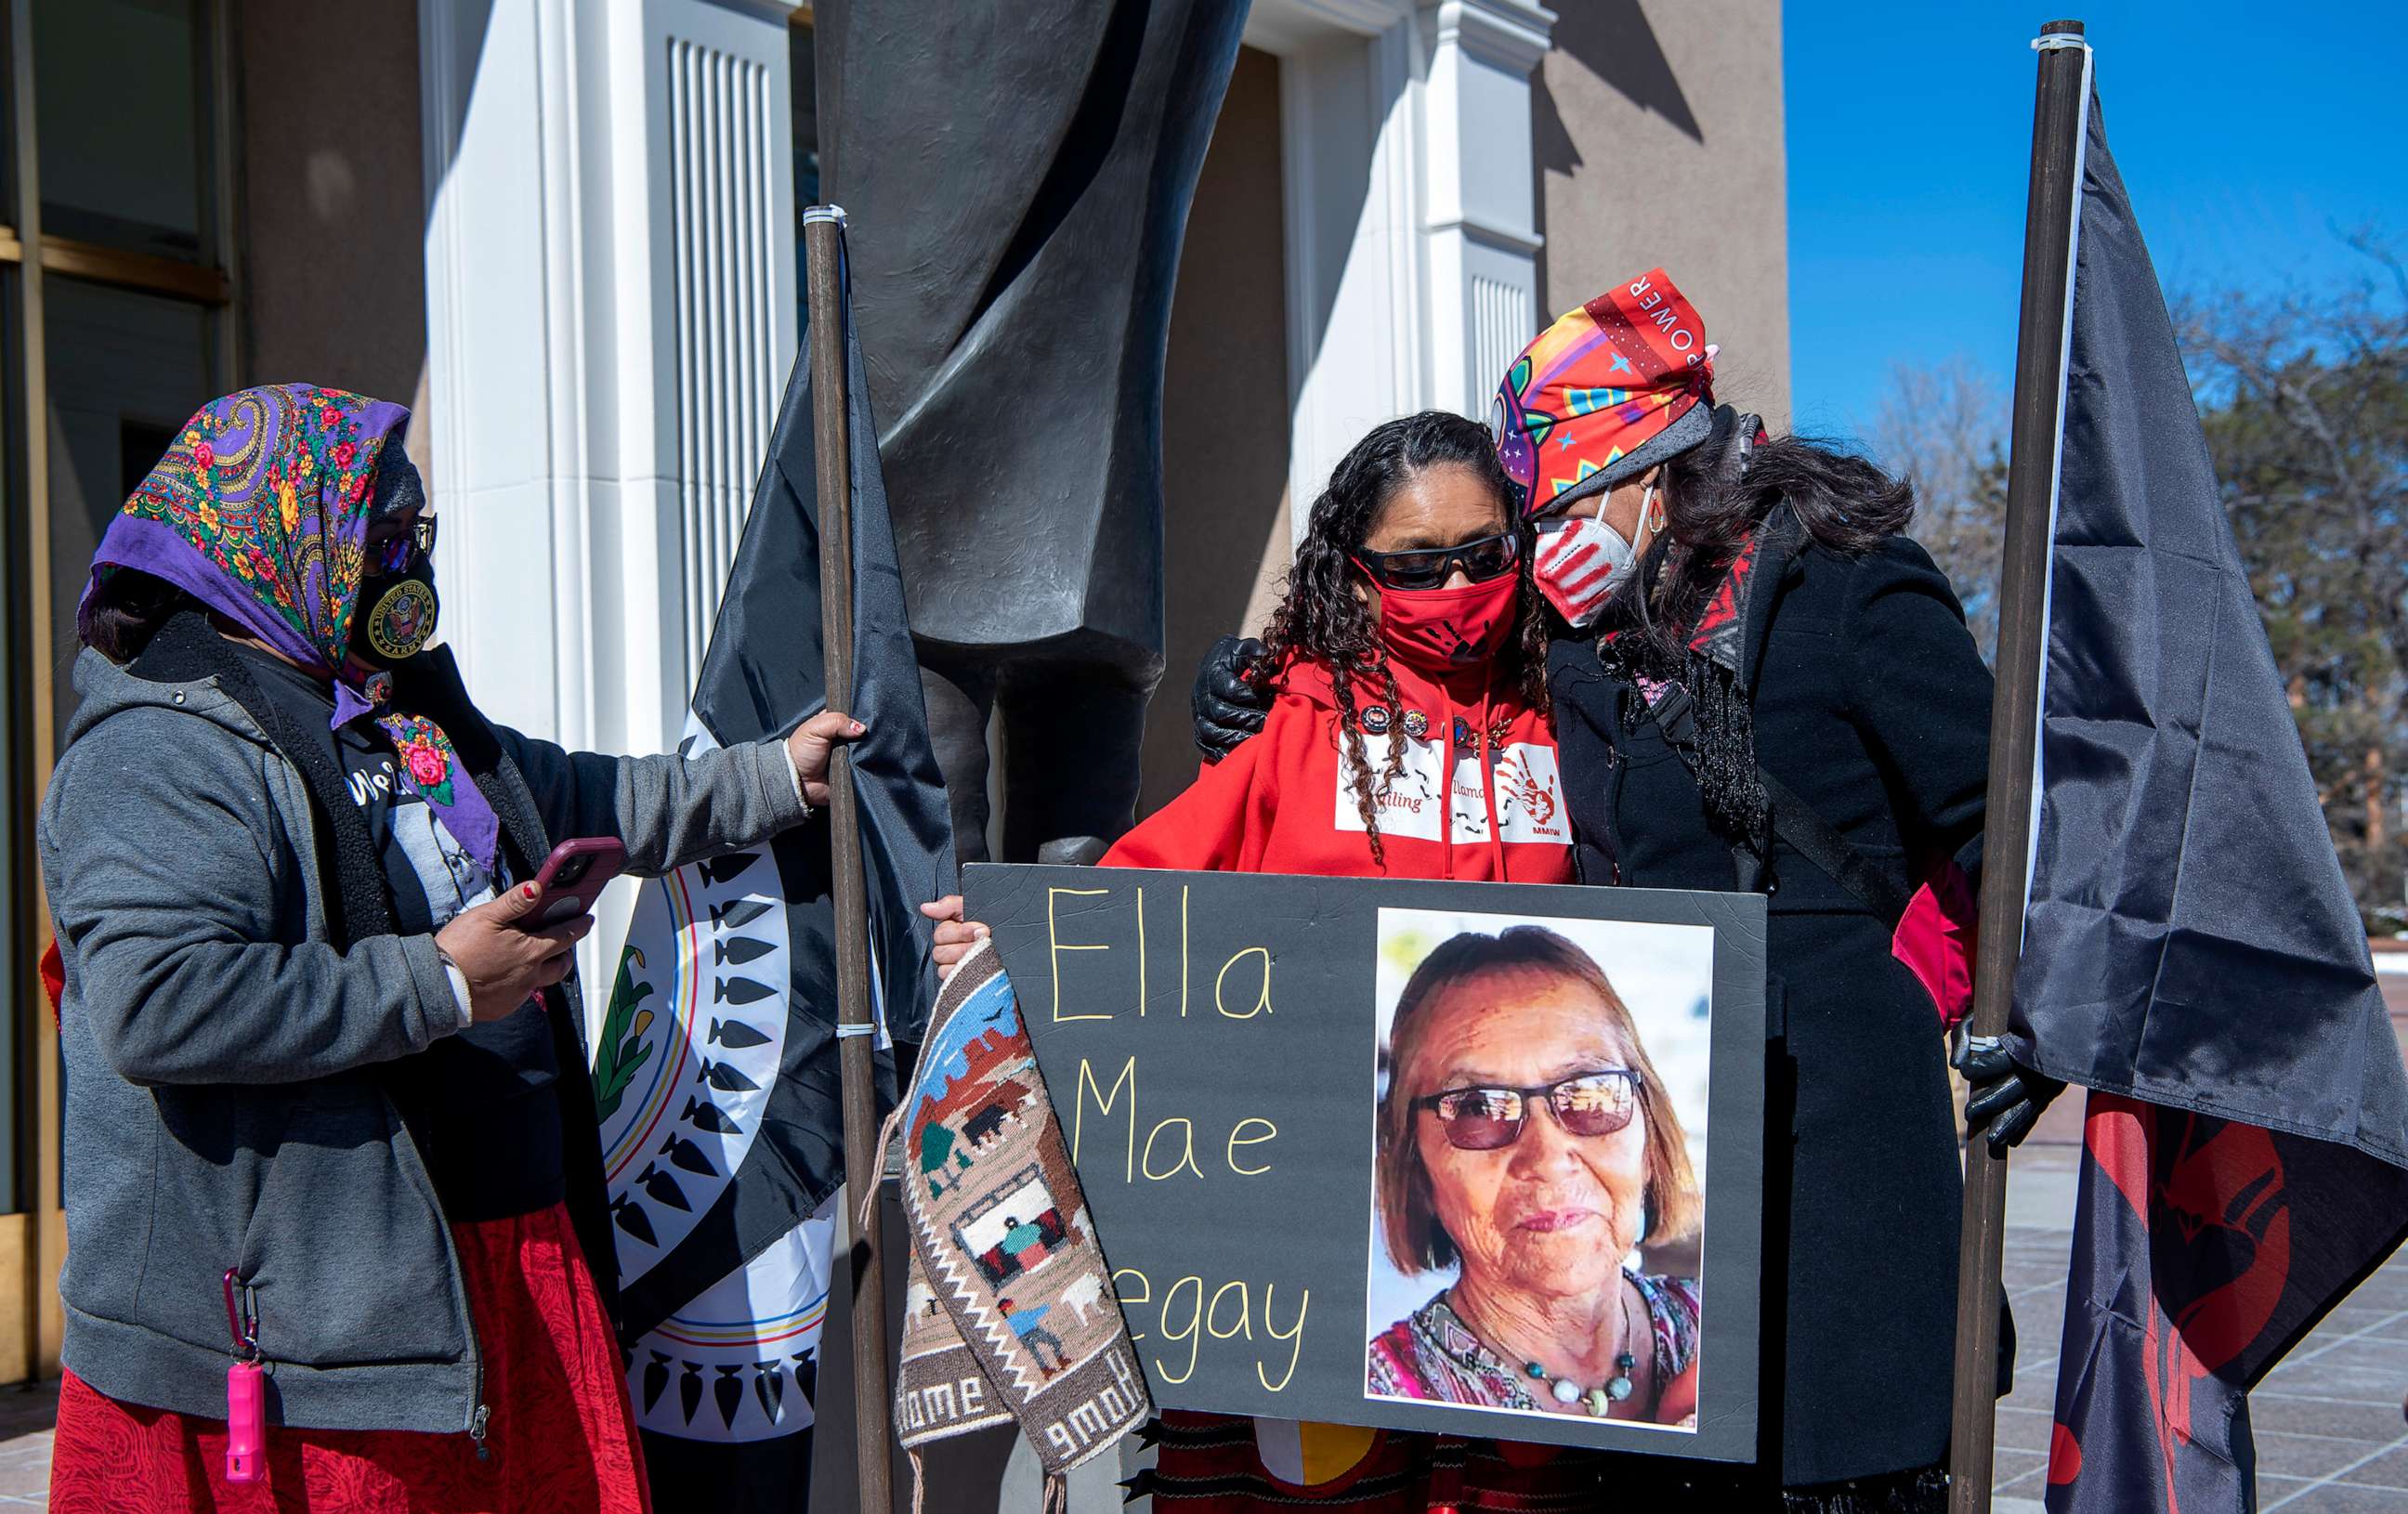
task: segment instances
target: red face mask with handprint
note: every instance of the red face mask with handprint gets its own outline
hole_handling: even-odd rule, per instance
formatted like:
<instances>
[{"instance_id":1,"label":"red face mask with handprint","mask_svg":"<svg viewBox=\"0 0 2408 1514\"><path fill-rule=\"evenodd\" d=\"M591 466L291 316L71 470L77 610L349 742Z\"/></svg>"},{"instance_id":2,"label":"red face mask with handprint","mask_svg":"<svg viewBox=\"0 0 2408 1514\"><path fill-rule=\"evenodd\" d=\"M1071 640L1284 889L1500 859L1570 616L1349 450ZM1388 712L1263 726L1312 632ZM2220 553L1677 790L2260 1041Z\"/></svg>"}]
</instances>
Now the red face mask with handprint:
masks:
<instances>
[{"instance_id":1,"label":"red face mask with handprint","mask_svg":"<svg viewBox=\"0 0 2408 1514\"><path fill-rule=\"evenodd\" d=\"M1485 581L1426 590L1380 589L1380 631L1390 652L1405 664L1429 676L1440 677L1478 664L1496 653L1512 624L1519 577L1510 572Z\"/></svg>"}]
</instances>

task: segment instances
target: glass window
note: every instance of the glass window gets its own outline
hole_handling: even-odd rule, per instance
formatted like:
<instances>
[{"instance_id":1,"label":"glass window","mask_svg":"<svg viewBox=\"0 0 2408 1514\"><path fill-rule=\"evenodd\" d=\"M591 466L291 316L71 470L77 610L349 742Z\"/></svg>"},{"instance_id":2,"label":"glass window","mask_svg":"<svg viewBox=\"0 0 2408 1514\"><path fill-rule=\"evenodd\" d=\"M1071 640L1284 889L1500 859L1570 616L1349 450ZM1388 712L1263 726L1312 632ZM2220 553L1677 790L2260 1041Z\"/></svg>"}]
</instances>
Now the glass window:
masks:
<instances>
[{"instance_id":1,"label":"glass window","mask_svg":"<svg viewBox=\"0 0 2408 1514\"><path fill-rule=\"evenodd\" d=\"M78 650L75 614L99 536L184 422L212 396L212 312L188 302L52 275L44 284L50 419L49 463L55 728L61 748L77 698L69 673Z\"/></svg>"},{"instance_id":2,"label":"glass window","mask_svg":"<svg viewBox=\"0 0 2408 1514\"><path fill-rule=\"evenodd\" d=\"M208 0L34 0L35 91L44 234L179 261L215 264L209 182L213 106L208 83L211 47Z\"/></svg>"}]
</instances>

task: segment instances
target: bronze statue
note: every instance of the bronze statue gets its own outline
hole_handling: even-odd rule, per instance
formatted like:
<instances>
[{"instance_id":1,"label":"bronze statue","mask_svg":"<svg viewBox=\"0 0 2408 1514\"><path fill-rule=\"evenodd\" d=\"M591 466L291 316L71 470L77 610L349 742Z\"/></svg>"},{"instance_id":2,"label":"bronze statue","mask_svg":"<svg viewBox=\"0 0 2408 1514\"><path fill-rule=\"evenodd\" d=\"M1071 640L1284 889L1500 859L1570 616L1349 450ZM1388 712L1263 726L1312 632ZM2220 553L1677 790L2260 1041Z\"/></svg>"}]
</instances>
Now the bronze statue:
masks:
<instances>
[{"instance_id":1,"label":"bronze statue","mask_svg":"<svg viewBox=\"0 0 2408 1514\"><path fill-rule=\"evenodd\" d=\"M850 212L853 310L867 358L900 560L961 861L986 858L991 762L1002 761L1004 860L1092 861L1133 821L1144 708L1163 665L1161 413L1165 350L1177 263L1193 191L1240 43L1245 0L1049 0L941 7L821 0L815 21L824 197ZM1002 732L998 754L986 745L991 715Z\"/></svg>"}]
</instances>

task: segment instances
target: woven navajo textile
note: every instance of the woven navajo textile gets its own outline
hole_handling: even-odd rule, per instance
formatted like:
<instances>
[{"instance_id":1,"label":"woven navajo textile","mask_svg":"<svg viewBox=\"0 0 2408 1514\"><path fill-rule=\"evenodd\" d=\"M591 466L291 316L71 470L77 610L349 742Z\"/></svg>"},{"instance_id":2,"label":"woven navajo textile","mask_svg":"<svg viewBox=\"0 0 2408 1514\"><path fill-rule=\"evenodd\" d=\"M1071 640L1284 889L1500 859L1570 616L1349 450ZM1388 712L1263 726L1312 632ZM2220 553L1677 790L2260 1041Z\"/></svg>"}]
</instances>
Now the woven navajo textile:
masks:
<instances>
[{"instance_id":1,"label":"woven navajo textile","mask_svg":"<svg viewBox=\"0 0 2408 1514\"><path fill-rule=\"evenodd\" d=\"M905 1142L903 1198L912 1242L895 1421L905 1450L1012 1419L1039 1455L1053 1497L1068 1471L1106 1452L1154 1411L1062 1134L999 957L988 943L959 965L938 1000L915 1078L897 1111Z\"/></svg>"}]
</instances>

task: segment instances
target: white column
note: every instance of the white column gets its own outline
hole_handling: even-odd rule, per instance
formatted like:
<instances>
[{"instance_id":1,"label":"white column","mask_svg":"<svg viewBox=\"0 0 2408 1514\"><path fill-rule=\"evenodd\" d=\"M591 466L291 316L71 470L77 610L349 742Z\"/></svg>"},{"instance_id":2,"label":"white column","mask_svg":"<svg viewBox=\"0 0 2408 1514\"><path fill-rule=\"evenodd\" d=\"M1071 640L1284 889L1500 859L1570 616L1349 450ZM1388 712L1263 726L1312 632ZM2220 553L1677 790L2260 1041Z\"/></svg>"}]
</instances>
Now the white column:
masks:
<instances>
[{"instance_id":1,"label":"white column","mask_svg":"<svg viewBox=\"0 0 2408 1514\"><path fill-rule=\"evenodd\" d=\"M1298 539L1333 465L1373 423L1405 412L1441 407L1485 420L1496 379L1537 328L1537 189L1530 136L1530 72L1548 48L1553 13L1526 0L1255 0L1247 41L1281 55L1292 410L1291 529Z\"/></svg>"},{"instance_id":2,"label":"white column","mask_svg":"<svg viewBox=\"0 0 2408 1514\"><path fill-rule=\"evenodd\" d=\"M1423 91L1422 230L1429 273L1430 404L1485 420L1503 371L1538 330L1543 316L1537 308L1537 184L1530 131L1530 74L1548 49L1554 15L1527 0L1442 0L1420 12L1427 59Z\"/></svg>"},{"instance_id":3,"label":"white column","mask_svg":"<svg viewBox=\"0 0 2408 1514\"><path fill-rule=\"evenodd\" d=\"M674 746L797 340L787 4L663 0L420 0L429 347L426 403L416 421L441 525L437 565L444 625L479 706L494 720L576 749L646 754ZM579 956L598 1019L634 893L614 884Z\"/></svg>"},{"instance_id":4,"label":"white column","mask_svg":"<svg viewBox=\"0 0 2408 1514\"><path fill-rule=\"evenodd\" d=\"M1422 407L1423 297L1412 207L1412 0L1258 0L1250 13L1246 41L1280 55L1289 381L1291 391L1290 526L1297 540L1332 466L1371 423Z\"/></svg>"},{"instance_id":5,"label":"white column","mask_svg":"<svg viewBox=\"0 0 2408 1514\"><path fill-rule=\"evenodd\" d=\"M647 0L600 7L569 0L420 0L427 181L428 412L420 418L443 525L438 567L445 627L479 702L494 718L578 748L652 752L674 743L797 338L786 4Z\"/></svg>"}]
</instances>

